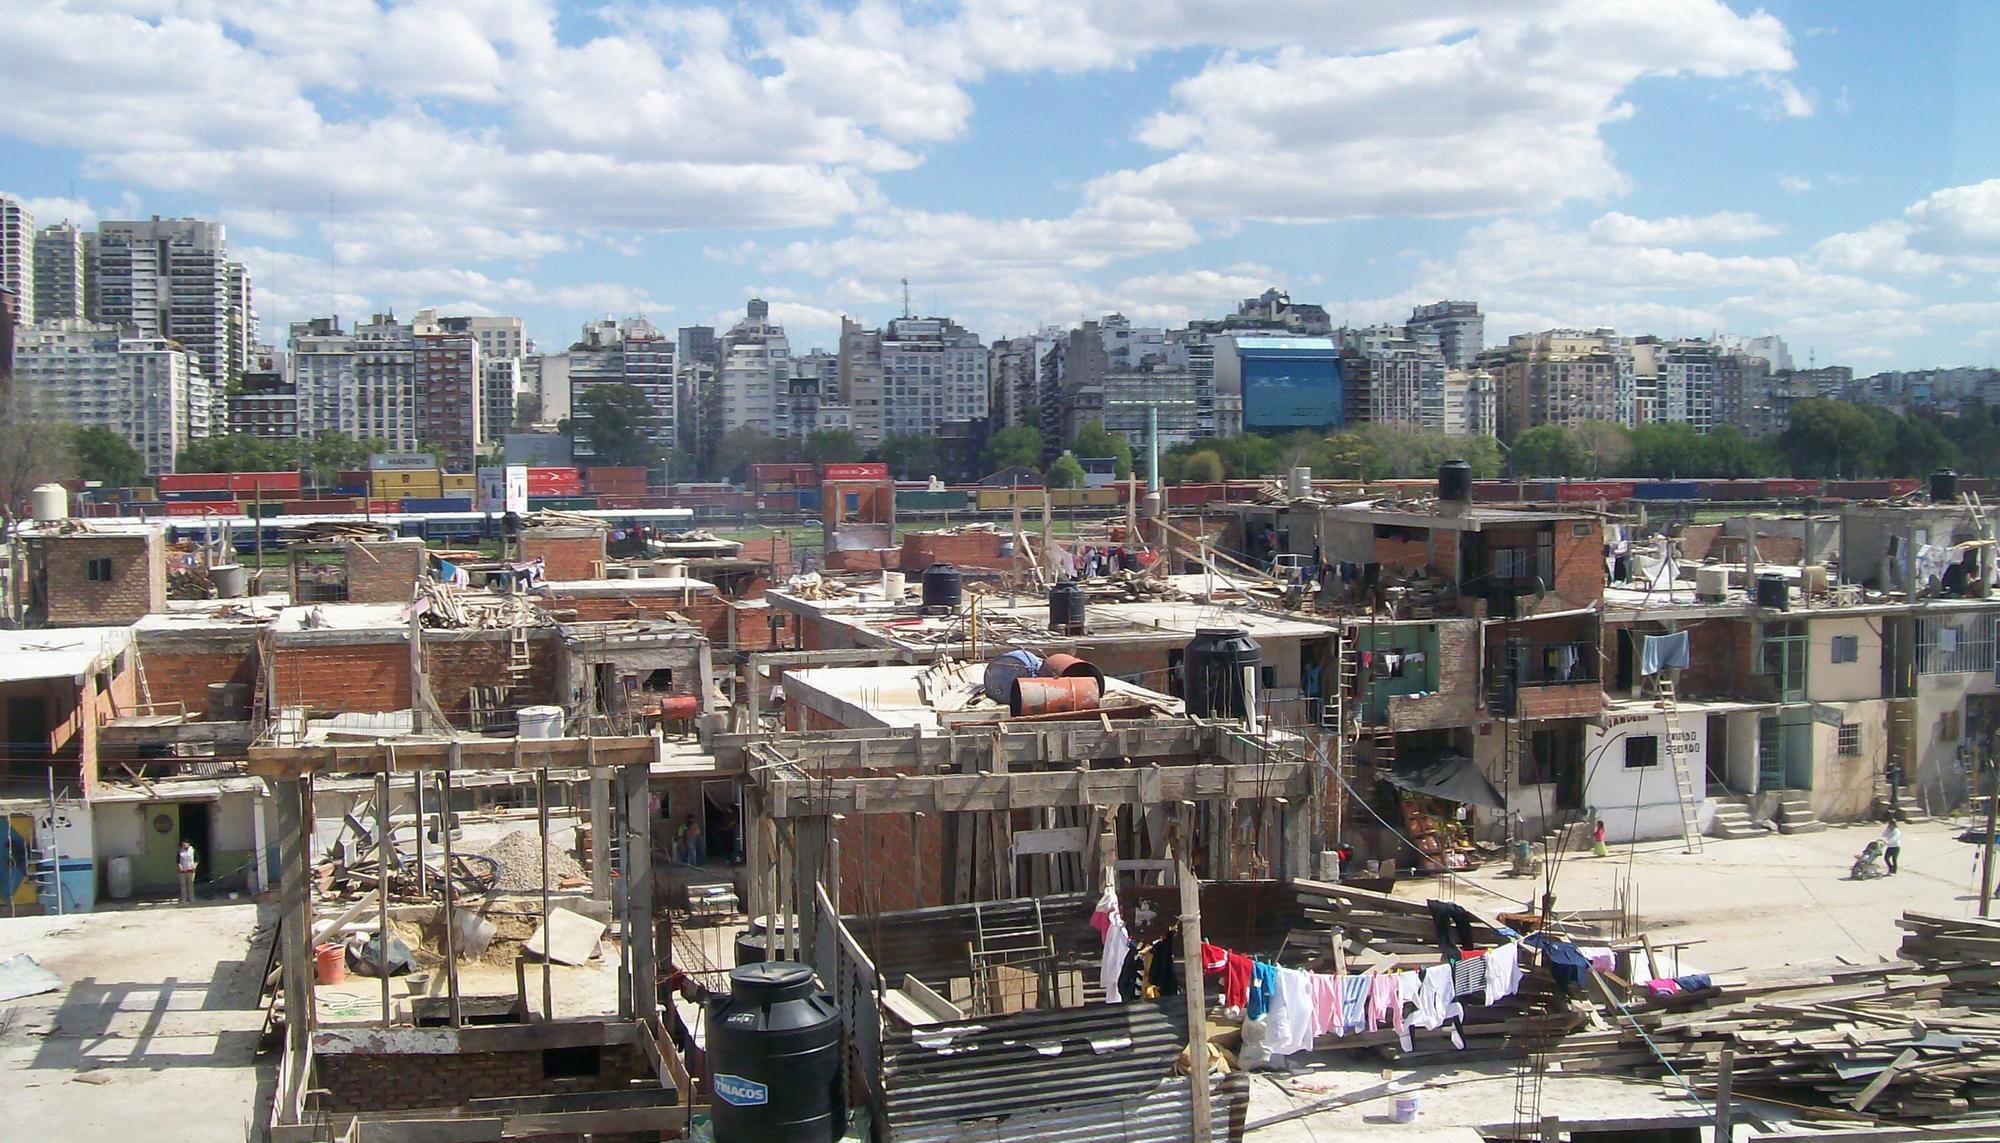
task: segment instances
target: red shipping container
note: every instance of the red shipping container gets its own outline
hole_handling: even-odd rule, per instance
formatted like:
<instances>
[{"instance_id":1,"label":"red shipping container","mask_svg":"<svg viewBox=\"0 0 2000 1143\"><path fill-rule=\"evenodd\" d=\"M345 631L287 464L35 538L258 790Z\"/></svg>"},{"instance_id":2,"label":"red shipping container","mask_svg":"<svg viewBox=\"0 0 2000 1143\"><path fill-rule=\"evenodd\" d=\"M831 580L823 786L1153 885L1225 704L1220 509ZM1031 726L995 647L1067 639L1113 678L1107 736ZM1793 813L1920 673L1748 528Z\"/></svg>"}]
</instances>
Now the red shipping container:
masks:
<instances>
[{"instance_id":1,"label":"red shipping container","mask_svg":"<svg viewBox=\"0 0 2000 1143\"><path fill-rule=\"evenodd\" d=\"M229 489L230 473L169 473L156 477L155 486L160 492L177 491L225 491Z\"/></svg>"},{"instance_id":2,"label":"red shipping container","mask_svg":"<svg viewBox=\"0 0 2000 1143\"><path fill-rule=\"evenodd\" d=\"M226 487L239 494L270 494L299 493L301 486L300 474L295 471L285 472L248 472L224 474L229 478Z\"/></svg>"},{"instance_id":3,"label":"red shipping container","mask_svg":"<svg viewBox=\"0 0 2000 1143\"><path fill-rule=\"evenodd\" d=\"M1766 496L1772 498L1786 498L1816 496L1820 494L1820 482L1816 480L1794 479L1774 479L1764 481Z\"/></svg>"}]
</instances>

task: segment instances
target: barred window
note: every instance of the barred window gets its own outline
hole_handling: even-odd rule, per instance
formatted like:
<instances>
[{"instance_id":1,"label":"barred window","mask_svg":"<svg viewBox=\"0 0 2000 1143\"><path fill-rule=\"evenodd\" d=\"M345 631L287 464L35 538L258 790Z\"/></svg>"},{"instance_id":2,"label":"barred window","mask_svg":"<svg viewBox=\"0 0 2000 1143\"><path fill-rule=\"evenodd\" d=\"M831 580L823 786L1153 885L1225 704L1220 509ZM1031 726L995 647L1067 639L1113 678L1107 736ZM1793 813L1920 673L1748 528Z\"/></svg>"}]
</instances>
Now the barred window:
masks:
<instances>
[{"instance_id":1,"label":"barred window","mask_svg":"<svg viewBox=\"0 0 2000 1143\"><path fill-rule=\"evenodd\" d=\"M1994 615L1983 614L1968 616L1919 618L1917 625L1917 662L1919 674L1988 673L1995 671Z\"/></svg>"},{"instance_id":2,"label":"barred window","mask_svg":"<svg viewBox=\"0 0 2000 1143\"><path fill-rule=\"evenodd\" d=\"M1837 744L1839 754L1843 756L1857 756L1861 753L1860 744L1860 725L1855 723L1842 723L1838 729Z\"/></svg>"}]
</instances>

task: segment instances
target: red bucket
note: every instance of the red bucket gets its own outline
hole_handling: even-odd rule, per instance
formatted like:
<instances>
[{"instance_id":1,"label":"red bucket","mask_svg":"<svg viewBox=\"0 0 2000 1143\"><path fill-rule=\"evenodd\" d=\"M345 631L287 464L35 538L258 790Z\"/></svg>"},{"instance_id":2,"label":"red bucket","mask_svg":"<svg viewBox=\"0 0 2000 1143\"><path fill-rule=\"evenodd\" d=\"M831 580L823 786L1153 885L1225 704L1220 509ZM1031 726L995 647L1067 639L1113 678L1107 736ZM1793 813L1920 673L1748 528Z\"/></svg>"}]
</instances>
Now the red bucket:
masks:
<instances>
[{"instance_id":1,"label":"red bucket","mask_svg":"<svg viewBox=\"0 0 2000 1143\"><path fill-rule=\"evenodd\" d=\"M316 947L316 981L322 985L332 985L344 982L346 975L344 946L337 944L321 944Z\"/></svg>"}]
</instances>

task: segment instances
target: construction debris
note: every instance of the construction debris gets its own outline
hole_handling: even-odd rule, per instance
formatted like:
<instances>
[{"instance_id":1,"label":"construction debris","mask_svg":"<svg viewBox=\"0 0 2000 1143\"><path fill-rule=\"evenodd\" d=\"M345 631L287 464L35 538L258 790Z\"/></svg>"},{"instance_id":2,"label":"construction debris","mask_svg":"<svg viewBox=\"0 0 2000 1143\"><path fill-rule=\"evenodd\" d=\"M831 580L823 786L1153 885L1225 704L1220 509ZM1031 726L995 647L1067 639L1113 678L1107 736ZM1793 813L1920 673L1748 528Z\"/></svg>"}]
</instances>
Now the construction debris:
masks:
<instances>
[{"instance_id":1,"label":"construction debris","mask_svg":"<svg viewBox=\"0 0 2000 1143\"><path fill-rule=\"evenodd\" d=\"M528 892L542 889L542 843L535 832L517 829L494 843L471 850L497 864L493 888L499 892ZM580 885L586 883L586 873L570 854L552 844L547 844L546 848L551 889L565 884Z\"/></svg>"}]
</instances>

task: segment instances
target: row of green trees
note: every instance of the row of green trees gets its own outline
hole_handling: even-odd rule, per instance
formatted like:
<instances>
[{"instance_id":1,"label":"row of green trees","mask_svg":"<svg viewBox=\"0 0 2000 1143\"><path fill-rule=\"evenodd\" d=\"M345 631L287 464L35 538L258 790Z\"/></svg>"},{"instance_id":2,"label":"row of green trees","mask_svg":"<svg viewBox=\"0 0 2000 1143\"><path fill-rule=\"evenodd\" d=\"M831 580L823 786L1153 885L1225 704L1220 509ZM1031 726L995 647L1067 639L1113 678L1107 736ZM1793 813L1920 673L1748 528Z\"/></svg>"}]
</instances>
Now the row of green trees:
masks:
<instances>
[{"instance_id":1,"label":"row of green trees","mask_svg":"<svg viewBox=\"0 0 2000 1143\"><path fill-rule=\"evenodd\" d=\"M1464 459L1477 477L1499 476L1505 469L1501 446L1493 437L1456 435L1390 425L1365 425L1327 435L1302 432L1273 437L1253 433L1177 445L1162 453L1162 479L1170 483L1207 483L1280 474L1295 466L1310 466L1318 479L1379 479L1413 478L1435 475L1438 465L1449 459Z\"/></svg>"}]
</instances>

